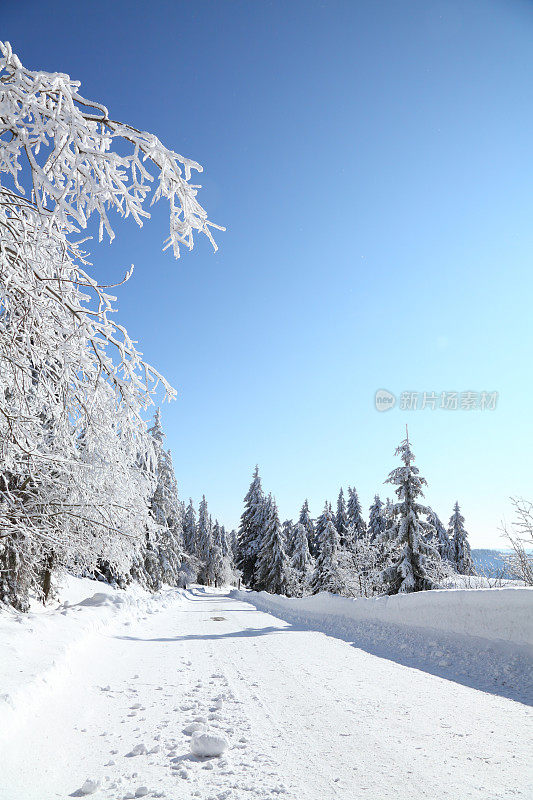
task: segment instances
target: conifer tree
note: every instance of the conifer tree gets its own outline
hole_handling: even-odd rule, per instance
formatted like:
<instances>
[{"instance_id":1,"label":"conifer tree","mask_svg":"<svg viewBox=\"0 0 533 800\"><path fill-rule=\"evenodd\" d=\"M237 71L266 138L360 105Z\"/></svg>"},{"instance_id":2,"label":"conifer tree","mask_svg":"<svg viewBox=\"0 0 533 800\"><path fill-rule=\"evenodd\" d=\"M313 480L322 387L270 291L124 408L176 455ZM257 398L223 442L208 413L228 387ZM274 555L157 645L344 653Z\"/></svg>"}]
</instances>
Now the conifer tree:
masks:
<instances>
[{"instance_id":1,"label":"conifer tree","mask_svg":"<svg viewBox=\"0 0 533 800\"><path fill-rule=\"evenodd\" d=\"M227 537L229 547L231 551L233 562L236 563L238 552L238 542L237 531L233 528L229 533Z\"/></svg>"},{"instance_id":2,"label":"conifer tree","mask_svg":"<svg viewBox=\"0 0 533 800\"><path fill-rule=\"evenodd\" d=\"M307 534L303 524L298 522L292 530L291 543L292 554L290 563L293 571L294 579L294 592L298 597L306 594L310 584L314 567L314 562L309 550Z\"/></svg>"},{"instance_id":3,"label":"conifer tree","mask_svg":"<svg viewBox=\"0 0 533 800\"><path fill-rule=\"evenodd\" d=\"M290 560L293 552L293 539L294 525L292 520L285 520L282 525L282 534L285 551Z\"/></svg>"},{"instance_id":4,"label":"conifer tree","mask_svg":"<svg viewBox=\"0 0 533 800\"><path fill-rule=\"evenodd\" d=\"M223 557L230 556L233 561L233 556L230 545L227 532L224 525L219 525L220 533L220 540L219 542L221 549Z\"/></svg>"},{"instance_id":5,"label":"conifer tree","mask_svg":"<svg viewBox=\"0 0 533 800\"><path fill-rule=\"evenodd\" d=\"M209 514L205 494L203 496L199 506L195 554L200 562L200 567L198 577L198 581L201 583L211 584L214 579L213 545L212 524L211 518Z\"/></svg>"},{"instance_id":6,"label":"conifer tree","mask_svg":"<svg viewBox=\"0 0 533 800\"><path fill-rule=\"evenodd\" d=\"M347 517L348 523L352 528L356 539L364 536L366 532L366 525L362 515L362 511L357 492L354 487L349 487L348 490Z\"/></svg>"},{"instance_id":7,"label":"conifer tree","mask_svg":"<svg viewBox=\"0 0 533 800\"><path fill-rule=\"evenodd\" d=\"M184 545L187 552L192 555L196 553L197 524L196 517L196 513L192 499L190 499L184 517Z\"/></svg>"},{"instance_id":8,"label":"conifer tree","mask_svg":"<svg viewBox=\"0 0 533 800\"><path fill-rule=\"evenodd\" d=\"M370 507L369 512L369 521L368 532L370 537L370 541L372 542L383 533L387 526L387 523L384 511L384 506L378 494L375 494L374 501Z\"/></svg>"},{"instance_id":9,"label":"conifer tree","mask_svg":"<svg viewBox=\"0 0 533 800\"><path fill-rule=\"evenodd\" d=\"M176 585L183 557L183 532L182 511L178 496L178 490L170 451L165 451L163 446L164 434L162 427L160 410L156 409L153 426L148 431L152 438L155 456L155 468L154 472L155 488L150 503L150 513L156 527L155 541L156 545L155 549L159 557L161 568L161 579L171 585Z\"/></svg>"},{"instance_id":10,"label":"conifer tree","mask_svg":"<svg viewBox=\"0 0 533 800\"><path fill-rule=\"evenodd\" d=\"M455 502L454 511L450 519L448 533L450 542L451 540L453 561L458 574L471 575L475 573L470 546L468 542L468 535L464 527L464 518L461 514L458 502Z\"/></svg>"},{"instance_id":11,"label":"conifer tree","mask_svg":"<svg viewBox=\"0 0 533 800\"><path fill-rule=\"evenodd\" d=\"M454 561L452 544L445 528L437 514L433 509L429 508L429 512L427 518L428 523L432 526L434 533L430 542L438 550L440 555L443 560L451 562Z\"/></svg>"},{"instance_id":12,"label":"conifer tree","mask_svg":"<svg viewBox=\"0 0 533 800\"><path fill-rule=\"evenodd\" d=\"M309 550L312 555L314 551L315 528L309 512L308 500L306 499L300 512L299 523L302 524L306 532Z\"/></svg>"},{"instance_id":13,"label":"conifer tree","mask_svg":"<svg viewBox=\"0 0 533 800\"><path fill-rule=\"evenodd\" d=\"M341 488L338 496L337 505L337 511L335 517L335 525L340 538L341 546L346 546L348 542L347 540L348 520L346 504L342 487Z\"/></svg>"},{"instance_id":14,"label":"conifer tree","mask_svg":"<svg viewBox=\"0 0 533 800\"><path fill-rule=\"evenodd\" d=\"M417 498L423 495L422 486L426 484L426 480L419 476L419 469L413 465L414 457L407 437L394 452L402 458L403 466L395 469L391 472L386 482L397 486L396 493L399 501L393 505L393 524L380 537L378 541L391 541L396 554L392 564L381 573L381 579L385 583L388 594L405 593L438 588L430 573L431 561L441 561L438 552L425 541L425 533L429 527L421 522L420 515L428 514L428 509L417 502Z\"/></svg>"},{"instance_id":15,"label":"conifer tree","mask_svg":"<svg viewBox=\"0 0 533 800\"><path fill-rule=\"evenodd\" d=\"M340 562L340 539L332 520L327 518L327 514L323 514L325 525L320 527L317 537L317 545L318 553L310 586L313 593L324 591L342 595L346 590L346 574ZM325 508L330 511L327 503Z\"/></svg>"},{"instance_id":16,"label":"conifer tree","mask_svg":"<svg viewBox=\"0 0 533 800\"><path fill-rule=\"evenodd\" d=\"M326 500L322 514L317 519L315 525L315 532L313 546L311 553L315 559L319 557L322 539L325 529L330 521L335 528L335 518L330 503Z\"/></svg>"},{"instance_id":17,"label":"conifer tree","mask_svg":"<svg viewBox=\"0 0 533 800\"><path fill-rule=\"evenodd\" d=\"M238 553L236 563L242 574L242 578L245 584L249 585L253 579L257 558L263 535L263 520L264 498L258 466L256 466L250 487L244 499L245 508L241 518L241 522L238 534Z\"/></svg>"},{"instance_id":18,"label":"conifer tree","mask_svg":"<svg viewBox=\"0 0 533 800\"><path fill-rule=\"evenodd\" d=\"M264 531L257 559L253 583L253 588L257 591L265 591L272 593L288 595L292 593L294 582L289 562L284 547L283 536L276 503L270 494L265 503L264 516Z\"/></svg>"}]
</instances>

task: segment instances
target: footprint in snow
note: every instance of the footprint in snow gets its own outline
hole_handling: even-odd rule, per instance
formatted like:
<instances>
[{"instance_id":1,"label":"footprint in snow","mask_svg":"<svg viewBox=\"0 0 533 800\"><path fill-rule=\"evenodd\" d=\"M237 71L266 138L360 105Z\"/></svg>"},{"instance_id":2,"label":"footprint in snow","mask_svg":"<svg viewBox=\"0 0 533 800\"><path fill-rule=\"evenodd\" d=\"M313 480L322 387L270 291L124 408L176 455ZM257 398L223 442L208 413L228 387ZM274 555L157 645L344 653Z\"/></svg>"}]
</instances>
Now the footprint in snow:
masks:
<instances>
[{"instance_id":1,"label":"footprint in snow","mask_svg":"<svg viewBox=\"0 0 533 800\"><path fill-rule=\"evenodd\" d=\"M82 797L87 796L93 794L98 790L99 786L99 781L87 778L81 787L70 795L72 797Z\"/></svg>"},{"instance_id":2,"label":"footprint in snow","mask_svg":"<svg viewBox=\"0 0 533 800\"><path fill-rule=\"evenodd\" d=\"M139 743L133 747L133 748L130 752L126 754L126 757L134 757L140 755L144 755L148 753L148 751L144 743Z\"/></svg>"},{"instance_id":3,"label":"footprint in snow","mask_svg":"<svg viewBox=\"0 0 533 800\"><path fill-rule=\"evenodd\" d=\"M203 722L197 721L189 724L184 727L183 732L186 735L191 735L196 732L204 729L205 725Z\"/></svg>"}]
</instances>

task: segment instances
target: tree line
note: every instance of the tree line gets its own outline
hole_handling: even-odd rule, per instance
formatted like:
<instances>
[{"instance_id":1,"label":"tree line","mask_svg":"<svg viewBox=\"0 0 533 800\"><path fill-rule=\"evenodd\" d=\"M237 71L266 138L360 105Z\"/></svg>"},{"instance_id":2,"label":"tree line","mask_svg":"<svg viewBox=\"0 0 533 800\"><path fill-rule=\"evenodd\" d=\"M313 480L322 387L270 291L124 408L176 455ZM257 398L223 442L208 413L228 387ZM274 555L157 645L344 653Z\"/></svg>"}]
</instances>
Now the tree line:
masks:
<instances>
[{"instance_id":1,"label":"tree line","mask_svg":"<svg viewBox=\"0 0 533 800\"><path fill-rule=\"evenodd\" d=\"M288 520L281 524L275 498L263 491L257 466L246 498L236 544L236 562L246 585L255 590L297 596L325 591L348 596L369 596L419 591L436 588L455 574L473 574L474 570L464 519L456 502L447 530L433 509L420 503L426 481L419 473L410 444L407 437L397 449L403 465L391 472L386 481L396 487L397 503L387 499L384 504L377 493L369 510L368 523L364 518L356 489L349 486L346 497L341 487L335 509L326 501L322 514L314 521L310 515L308 501L304 502L297 521Z\"/></svg>"}]
</instances>

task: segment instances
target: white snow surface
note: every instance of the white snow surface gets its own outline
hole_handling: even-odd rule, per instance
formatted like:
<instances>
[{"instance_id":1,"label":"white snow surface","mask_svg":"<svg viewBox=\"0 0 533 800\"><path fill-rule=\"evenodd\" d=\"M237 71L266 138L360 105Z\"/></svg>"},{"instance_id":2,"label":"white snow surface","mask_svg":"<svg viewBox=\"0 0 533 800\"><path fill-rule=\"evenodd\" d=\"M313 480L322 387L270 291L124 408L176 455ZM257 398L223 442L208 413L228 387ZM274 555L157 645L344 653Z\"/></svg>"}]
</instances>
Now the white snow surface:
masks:
<instances>
[{"instance_id":1,"label":"white snow surface","mask_svg":"<svg viewBox=\"0 0 533 800\"><path fill-rule=\"evenodd\" d=\"M346 598L324 592L302 598L289 598L264 592L237 591L234 595L260 606L269 605L269 610L273 609L323 617L333 616L359 621L369 621L432 629L456 634L480 637L496 642L533 647L533 588L506 587L497 589L453 590L439 590L370 598Z\"/></svg>"},{"instance_id":2,"label":"white snow surface","mask_svg":"<svg viewBox=\"0 0 533 800\"><path fill-rule=\"evenodd\" d=\"M466 613L464 607L477 601L451 596L462 592L425 593L451 597L422 603L422 625L411 624L410 597L387 603L391 617L356 619L348 616L343 599L324 596L296 601L271 596L195 588L190 591L167 589L152 597L139 590L117 591L90 581L71 581L65 590L71 605L24 615L0 611L0 685L10 698L0 710L0 800L48 800L83 796L89 788L96 800L147 797L210 800L346 800L373 799L488 800L533 796L530 742L533 732L527 698L527 623L518 621L505 638L502 607L510 603L513 617L531 609L532 592L513 596L506 590L492 590L499 600L480 599L481 611ZM445 627L443 604L466 617L470 632L477 612L482 628L473 634ZM228 746L216 759L190 752L202 736ZM499 636L491 636L489 614L493 613ZM333 609L339 600L344 611Z\"/></svg>"}]
</instances>

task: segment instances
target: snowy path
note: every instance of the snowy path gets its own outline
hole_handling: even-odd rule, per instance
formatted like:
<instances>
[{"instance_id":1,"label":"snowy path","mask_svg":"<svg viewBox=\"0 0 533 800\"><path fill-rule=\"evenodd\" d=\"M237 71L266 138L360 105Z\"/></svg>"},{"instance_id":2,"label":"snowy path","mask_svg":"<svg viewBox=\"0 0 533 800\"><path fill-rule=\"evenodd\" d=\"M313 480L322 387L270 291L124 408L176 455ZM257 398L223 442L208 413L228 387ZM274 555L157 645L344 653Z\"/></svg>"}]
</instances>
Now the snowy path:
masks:
<instances>
[{"instance_id":1,"label":"snowy path","mask_svg":"<svg viewBox=\"0 0 533 800\"><path fill-rule=\"evenodd\" d=\"M350 644L311 630L300 630L247 604L223 594L191 592L187 600L95 637L90 652L79 652L79 666L58 693L42 702L30 720L14 733L0 755L0 800L53 800L76 796L87 778L99 780L101 786L92 797L118 800L127 797L199 798L203 800L264 800L281 797L291 800L439 798L497 800L509 797L533 798L530 751L531 713L527 707L370 654ZM190 755L185 726L200 717L229 736L230 750L220 758L202 760Z\"/></svg>"}]
</instances>

